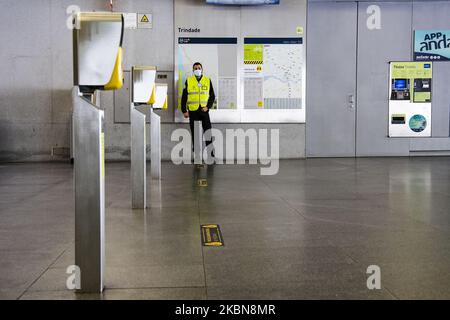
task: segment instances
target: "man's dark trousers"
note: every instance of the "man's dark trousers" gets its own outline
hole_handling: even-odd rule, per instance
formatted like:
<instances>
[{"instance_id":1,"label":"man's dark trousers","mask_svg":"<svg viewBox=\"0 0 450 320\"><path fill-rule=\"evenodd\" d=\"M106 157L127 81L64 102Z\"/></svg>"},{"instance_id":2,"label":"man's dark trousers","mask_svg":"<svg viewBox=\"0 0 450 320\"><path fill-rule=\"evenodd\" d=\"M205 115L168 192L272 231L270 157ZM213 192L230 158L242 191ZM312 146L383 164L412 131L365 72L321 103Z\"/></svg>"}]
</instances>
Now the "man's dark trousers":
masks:
<instances>
[{"instance_id":1,"label":"man's dark trousers","mask_svg":"<svg viewBox=\"0 0 450 320\"><path fill-rule=\"evenodd\" d=\"M203 133L204 133L212 128L211 122L210 120L209 111L205 112L200 108L198 110L194 111L189 111L189 119L191 132L192 140L192 147L194 147L194 122L197 121L201 121L202 123ZM209 146L212 142L209 138L206 142L206 146ZM210 134L209 137L211 136Z\"/></svg>"}]
</instances>

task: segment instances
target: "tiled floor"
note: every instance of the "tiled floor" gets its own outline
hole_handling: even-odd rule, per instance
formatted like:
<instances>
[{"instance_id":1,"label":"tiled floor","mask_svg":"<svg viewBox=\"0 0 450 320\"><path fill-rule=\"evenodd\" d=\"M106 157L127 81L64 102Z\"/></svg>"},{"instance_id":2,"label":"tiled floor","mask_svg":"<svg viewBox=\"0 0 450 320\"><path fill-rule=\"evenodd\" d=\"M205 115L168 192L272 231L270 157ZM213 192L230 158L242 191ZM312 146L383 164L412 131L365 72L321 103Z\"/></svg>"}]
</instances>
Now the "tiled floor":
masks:
<instances>
[{"instance_id":1,"label":"tiled floor","mask_svg":"<svg viewBox=\"0 0 450 320\"><path fill-rule=\"evenodd\" d=\"M67 164L0 164L0 299L316 299L381 299L450 298L450 158L435 158L310 159L282 161L276 176L259 176L259 166L239 165L219 165L202 169L163 163L163 178L160 184L148 179L148 195L151 207L146 210L131 210L129 163L111 163L107 165L106 216L106 291L101 295L79 295L66 289L66 268L74 263L74 205L72 167ZM207 223L219 223L223 234L226 246L217 248L205 248L201 246L199 226ZM366 269L370 264L381 267L381 290L368 290ZM208 188L200 188L195 184L199 176L208 178Z\"/></svg>"}]
</instances>

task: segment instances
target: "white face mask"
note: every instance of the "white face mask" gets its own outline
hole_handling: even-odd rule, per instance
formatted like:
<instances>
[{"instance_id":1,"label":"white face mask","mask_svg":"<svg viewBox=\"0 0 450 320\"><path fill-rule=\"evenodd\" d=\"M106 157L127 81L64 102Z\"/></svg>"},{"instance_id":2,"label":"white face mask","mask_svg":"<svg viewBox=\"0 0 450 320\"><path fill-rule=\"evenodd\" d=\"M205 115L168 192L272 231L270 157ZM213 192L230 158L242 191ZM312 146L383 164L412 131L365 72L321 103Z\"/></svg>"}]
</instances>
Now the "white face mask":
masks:
<instances>
[{"instance_id":1,"label":"white face mask","mask_svg":"<svg viewBox=\"0 0 450 320\"><path fill-rule=\"evenodd\" d=\"M194 70L194 75L197 77L201 77L202 75L202 70Z\"/></svg>"}]
</instances>

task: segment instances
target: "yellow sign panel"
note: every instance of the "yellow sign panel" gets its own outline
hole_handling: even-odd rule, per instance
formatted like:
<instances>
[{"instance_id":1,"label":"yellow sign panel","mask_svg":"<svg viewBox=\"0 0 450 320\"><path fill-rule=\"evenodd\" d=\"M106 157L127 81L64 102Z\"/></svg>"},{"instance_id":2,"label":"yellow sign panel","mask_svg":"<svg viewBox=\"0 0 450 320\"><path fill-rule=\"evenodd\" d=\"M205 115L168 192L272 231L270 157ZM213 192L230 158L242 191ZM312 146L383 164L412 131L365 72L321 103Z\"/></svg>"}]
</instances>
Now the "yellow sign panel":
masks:
<instances>
[{"instance_id":1,"label":"yellow sign panel","mask_svg":"<svg viewBox=\"0 0 450 320\"><path fill-rule=\"evenodd\" d=\"M100 158L101 164L101 178L105 178L105 135L103 131L100 136L100 140L101 156L101 160Z\"/></svg>"},{"instance_id":2,"label":"yellow sign panel","mask_svg":"<svg viewBox=\"0 0 450 320\"><path fill-rule=\"evenodd\" d=\"M201 225L202 241L204 246L210 246L217 247L224 246L223 238L221 232L219 225L215 224L212 224L208 225Z\"/></svg>"},{"instance_id":3,"label":"yellow sign panel","mask_svg":"<svg viewBox=\"0 0 450 320\"><path fill-rule=\"evenodd\" d=\"M420 78L432 78L432 64L429 62L393 62L392 77L394 79L405 78L409 79Z\"/></svg>"},{"instance_id":4,"label":"yellow sign panel","mask_svg":"<svg viewBox=\"0 0 450 320\"><path fill-rule=\"evenodd\" d=\"M264 48L263 44L245 44L244 47L244 63L247 62L247 64L262 64L263 60L263 56Z\"/></svg>"}]
</instances>

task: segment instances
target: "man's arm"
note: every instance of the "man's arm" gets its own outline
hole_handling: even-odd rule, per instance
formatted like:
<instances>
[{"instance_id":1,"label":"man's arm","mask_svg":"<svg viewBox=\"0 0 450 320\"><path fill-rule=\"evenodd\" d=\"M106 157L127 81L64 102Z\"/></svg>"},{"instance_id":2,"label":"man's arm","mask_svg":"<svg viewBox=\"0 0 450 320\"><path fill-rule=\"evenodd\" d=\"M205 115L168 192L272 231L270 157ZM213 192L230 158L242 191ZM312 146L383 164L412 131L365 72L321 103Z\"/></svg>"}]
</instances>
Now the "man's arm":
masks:
<instances>
[{"instance_id":1,"label":"man's arm","mask_svg":"<svg viewBox=\"0 0 450 320\"><path fill-rule=\"evenodd\" d=\"M207 105L208 110L212 109L215 99L215 95L211 79L210 81L210 84L209 97Z\"/></svg>"},{"instance_id":2,"label":"man's arm","mask_svg":"<svg viewBox=\"0 0 450 320\"><path fill-rule=\"evenodd\" d=\"M186 108L188 95L187 88L187 81L186 79L184 90L183 88L183 92L181 102L181 109L182 113L186 113L187 111L187 106Z\"/></svg>"}]
</instances>

